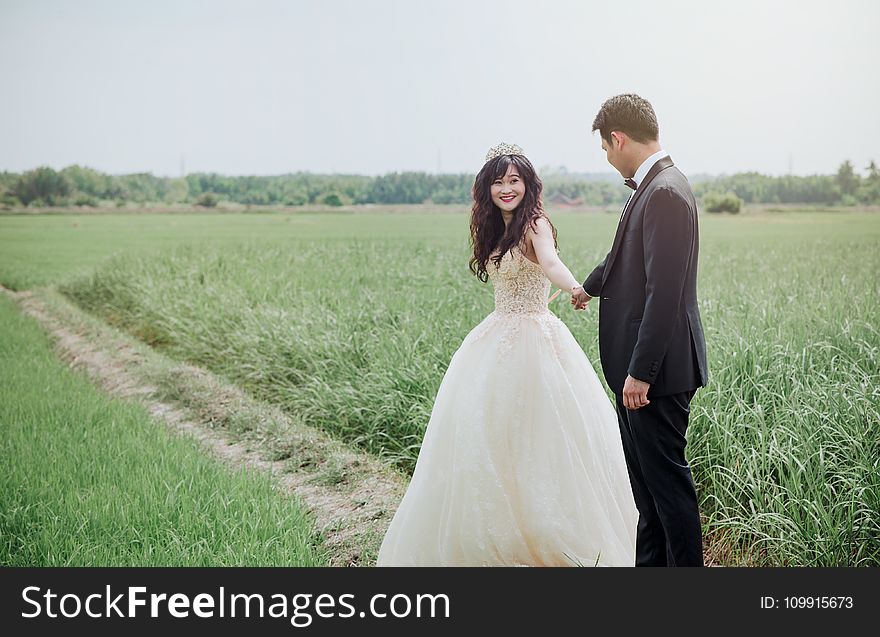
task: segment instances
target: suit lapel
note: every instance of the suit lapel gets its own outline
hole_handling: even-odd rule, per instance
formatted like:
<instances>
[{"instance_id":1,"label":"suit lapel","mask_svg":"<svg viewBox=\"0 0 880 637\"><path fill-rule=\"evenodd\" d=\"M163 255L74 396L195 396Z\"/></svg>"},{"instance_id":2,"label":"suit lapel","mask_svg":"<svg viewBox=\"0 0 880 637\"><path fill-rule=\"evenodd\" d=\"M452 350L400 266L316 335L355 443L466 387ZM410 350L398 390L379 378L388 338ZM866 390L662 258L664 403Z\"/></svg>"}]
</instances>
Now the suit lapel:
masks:
<instances>
[{"instance_id":1,"label":"suit lapel","mask_svg":"<svg viewBox=\"0 0 880 637\"><path fill-rule=\"evenodd\" d=\"M647 189L653 178L662 171L674 165L670 157L666 156L659 159L648 172L642 182L636 190L625 209L619 222L610 254L603 272L602 285L607 279L618 253L624 232L632 212L639 199Z\"/></svg>"}]
</instances>

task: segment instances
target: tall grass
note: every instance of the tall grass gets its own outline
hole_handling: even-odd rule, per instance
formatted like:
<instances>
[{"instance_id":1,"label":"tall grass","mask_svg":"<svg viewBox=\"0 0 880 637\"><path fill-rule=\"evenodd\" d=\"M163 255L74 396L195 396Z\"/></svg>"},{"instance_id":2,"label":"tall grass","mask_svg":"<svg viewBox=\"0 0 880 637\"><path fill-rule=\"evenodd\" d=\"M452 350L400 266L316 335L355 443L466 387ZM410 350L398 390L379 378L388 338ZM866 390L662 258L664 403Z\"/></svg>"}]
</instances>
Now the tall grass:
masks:
<instances>
[{"instance_id":1,"label":"tall grass","mask_svg":"<svg viewBox=\"0 0 880 637\"><path fill-rule=\"evenodd\" d=\"M729 563L805 565L880 564L880 439L877 274L880 270L880 219L873 215L795 214L702 219L700 299L709 348L711 382L693 401L689 451L710 537ZM426 220L424 238L340 238L328 229L327 240L248 241L220 246L178 246L149 256L118 255L89 275L70 282L62 289L83 306L173 355L208 367L260 396L306 417L309 422L411 470L443 371L462 338L492 307L491 293L467 272L462 216L459 228L439 229ZM611 241L614 220L603 217L557 217L563 258L580 277L601 258ZM586 315L570 313L563 300L554 306L598 368L595 307ZM370 220L351 216L349 232Z\"/></svg>"},{"instance_id":2,"label":"tall grass","mask_svg":"<svg viewBox=\"0 0 880 637\"><path fill-rule=\"evenodd\" d=\"M72 372L54 357L46 337L32 320L23 316L7 297L0 295L0 364L3 370L0 385L0 415L2 470L0 474L0 564L11 566L204 566L260 565L313 566L327 562L310 522L294 502L276 492L268 477L248 472L232 472L206 456L196 441L175 437L154 422L142 407L104 397L83 374Z\"/></svg>"},{"instance_id":3,"label":"tall grass","mask_svg":"<svg viewBox=\"0 0 880 637\"><path fill-rule=\"evenodd\" d=\"M460 252L441 245L402 246L359 241L301 245L289 249L247 242L232 250L199 250L183 245L156 259L119 256L89 278L62 288L81 304L173 356L202 365L240 385L259 398L276 403L304 417L309 422L377 454L392 456L402 467L411 468L429 416L433 398L451 354L469 328L492 309L491 294L464 276ZM404 263L418 263L420 271L409 270Z\"/></svg>"},{"instance_id":4,"label":"tall grass","mask_svg":"<svg viewBox=\"0 0 880 637\"><path fill-rule=\"evenodd\" d=\"M798 565L880 565L880 343L877 286L877 241L835 239L833 228L812 240L781 239L756 246L718 245L707 261L716 265L706 278L703 313L709 328L712 383L698 396L690 439L704 511L710 519L710 531L741 549L740 559L748 563Z\"/></svg>"}]
</instances>

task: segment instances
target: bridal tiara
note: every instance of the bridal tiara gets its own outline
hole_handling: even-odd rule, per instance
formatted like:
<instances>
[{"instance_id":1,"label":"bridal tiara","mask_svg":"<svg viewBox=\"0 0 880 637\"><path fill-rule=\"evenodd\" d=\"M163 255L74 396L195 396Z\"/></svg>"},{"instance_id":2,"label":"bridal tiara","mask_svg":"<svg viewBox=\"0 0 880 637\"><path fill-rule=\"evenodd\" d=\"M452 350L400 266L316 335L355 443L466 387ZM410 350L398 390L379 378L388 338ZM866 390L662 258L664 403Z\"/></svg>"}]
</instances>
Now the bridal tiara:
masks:
<instances>
[{"instance_id":1,"label":"bridal tiara","mask_svg":"<svg viewBox=\"0 0 880 637\"><path fill-rule=\"evenodd\" d=\"M486 162L503 155L518 155L525 156L524 151L517 145L503 142L489 149L485 161Z\"/></svg>"}]
</instances>

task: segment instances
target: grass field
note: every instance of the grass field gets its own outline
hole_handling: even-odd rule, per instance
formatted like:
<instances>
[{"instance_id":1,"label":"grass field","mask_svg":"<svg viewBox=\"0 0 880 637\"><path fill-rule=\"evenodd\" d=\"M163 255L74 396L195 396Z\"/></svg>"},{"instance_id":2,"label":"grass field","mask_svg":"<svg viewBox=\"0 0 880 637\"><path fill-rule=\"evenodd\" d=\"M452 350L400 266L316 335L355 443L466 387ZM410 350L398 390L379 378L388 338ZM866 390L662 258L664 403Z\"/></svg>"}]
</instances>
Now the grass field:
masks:
<instances>
[{"instance_id":1,"label":"grass field","mask_svg":"<svg viewBox=\"0 0 880 637\"><path fill-rule=\"evenodd\" d=\"M153 423L144 408L107 398L83 375L72 372L54 356L46 337L34 321L22 315L11 300L0 294L0 363L4 372L0 390L0 420L3 469L0 490L0 564L7 566L276 566L322 565L325 561L311 522L290 499L279 496L267 477L244 472L232 473L207 456L194 440L175 437Z\"/></svg>"},{"instance_id":2,"label":"grass field","mask_svg":"<svg viewBox=\"0 0 880 637\"><path fill-rule=\"evenodd\" d=\"M0 283L11 289L20 290L53 283L90 270L108 256L117 253L149 255L159 250L185 244L197 246L215 246L236 245L247 238L261 243L284 246L291 242L368 240L389 237L405 241L459 236L466 243L466 229L461 228L461 215L357 214L357 223L352 223L352 214L327 213L319 214L273 214L263 213L235 214L198 213L188 214L102 214L0 215Z\"/></svg>"},{"instance_id":3,"label":"grass field","mask_svg":"<svg viewBox=\"0 0 880 637\"><path fill-rule=\"evenodd\" d=\"M463 215L358 215L136 215L0 217L0 282L19 289L54 283L85 308L175 357L204 366L321 428L411 470L442 372L464 335L492 309L491 291L467 271L467 218ZM699 292L709 351L710 385L698 393L692 408L689 451L709 537L727 563L806 565L880 564L880 347L877 274L880 270L880 216L865 213L787 213L702 218ZM562 258L580 278L605 255L614 231L616 215L555 215ZM559 298L553 305L598 368L596 309L577 315Z\"/></svg>"}]
</instances>

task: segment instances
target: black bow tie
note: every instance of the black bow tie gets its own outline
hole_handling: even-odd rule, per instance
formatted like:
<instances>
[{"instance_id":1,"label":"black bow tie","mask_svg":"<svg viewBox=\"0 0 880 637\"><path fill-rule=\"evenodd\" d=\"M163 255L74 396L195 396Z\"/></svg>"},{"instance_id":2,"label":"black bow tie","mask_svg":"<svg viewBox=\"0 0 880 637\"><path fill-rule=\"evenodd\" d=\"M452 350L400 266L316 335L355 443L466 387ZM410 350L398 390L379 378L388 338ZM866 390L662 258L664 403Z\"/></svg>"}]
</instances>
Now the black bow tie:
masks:
<instances>
[{"instance_id":1,"label":"black bow tie","mask_svg":"<svg viewBox=\"0 0 880 637\"><path fill-rule=\"evenodd\" d=\"M633 190L637 190L637 184L634 179L630 178L628 178L624 180L624 184L628 187Z\"/></svg>"}]
</instances>

